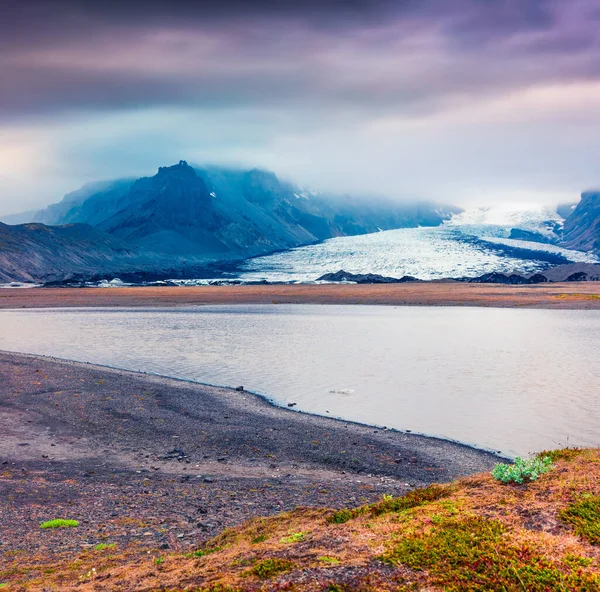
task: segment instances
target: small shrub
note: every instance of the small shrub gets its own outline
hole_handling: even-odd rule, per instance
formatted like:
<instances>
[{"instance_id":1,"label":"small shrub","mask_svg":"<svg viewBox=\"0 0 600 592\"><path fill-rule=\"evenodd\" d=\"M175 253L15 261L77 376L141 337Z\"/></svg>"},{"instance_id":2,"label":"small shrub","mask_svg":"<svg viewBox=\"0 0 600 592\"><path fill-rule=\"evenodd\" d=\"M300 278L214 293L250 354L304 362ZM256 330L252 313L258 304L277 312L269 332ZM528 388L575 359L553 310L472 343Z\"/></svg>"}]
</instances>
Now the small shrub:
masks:
<instances>
[{"instance_id":1,"label":"small shrub","mask_svg":"<svg viewBox=\"0 0 600 592\"><path fill-rule=\"evenodd\" d=\"M268 535L264 534L261 534L259 535L253 539L251 541L252 544L257 544L263 542L268 539Z\"/></svg>"},{"instance_id":2,"label":"small shrub","mask_svg":"<svg viewBox=\"0 0 600 592\"><path fill-rule=\"evenodd\" d=\"M359 510L362 508L356 508L352 510L348 509L342 509L335 512L327 519L328 522L334 524L342 524L347 522L351 519L359 515L360 514Z\"/></svg>"},{"instance_id":3,"label":"small shrub","mask_svg":"<svg viewBox=\"0 0 600 592\"><path fill-rule=\"evenodd\" d=\"M105 544L107 543L100 543L94 546L94 550L99 551L100 551L117 547L115 543Z\"/></svg>"},{"instance_id":4,"label":"small shrub","mask_svg":"<svg viewBox=\"0 0 600 592\"><path fill-rule=\"evenodd\" d=\"M263 560L254 565L251 569L244 573L247 575L254 575L260 578L264 579L272 577L276 575L290 571L296 568L296 564L289 560L277 558Z\"/></svg>"},{"instance_id":5,"label":"small shrub","mask_svg":"<svg viewBox=\"0 0 600 592\"><path fill-rule=\"evenodd\" d=\"M573 526L577 534L586 539L593 545L600 545L600 496L587 496L579 501L571 504L559 513L559 517L565 522Z\"/></svg>"},{"instance_id":6,"label":"small shrub","mask_svg":"<svg viewBox=\"0 0 600 592\"><path fill-rule=\"evenodd\" d=\"M40 527L44 529L61 528L77 527L79 524L79 522L75 520L63 519L53 519L40 524Z\"/></svg>"},{"instance_id":7,"label":"small shrub","mask_svg":"<svg viewBox=\"0 0 600 592\"><path fill-rule=\"evenodd\" d=\"M514 464L504 464L502 463L496 464L492 472L492 476L498 481L505 483L518 483L520 484L537 480L541 475L549 471L553 468L551 457L546 456L525 460L519 457L516 458Z\"/></svg>"},{"instance_id":8,"label":"small shrub","mask_svg":"<svg viewBox=\"0 0 600 592\"><path fill-rule=\"evenodd\" d=\"M298 533L293 533L286 537L281 538L280 541L282 543L294 543L303 541L305 533L301 532L296 532Z\"/></svg>"},{"instance_id":9,"label":"small shrub","mask_svg":"<svg viewBox=\"0 0 600 592\"><path fill-rule=\"evenodd\" d=\"M158 557L154 559L154 561L155 565L159 566L163 564L165 560L163 557Z\"/></svg>"}]
</instances>

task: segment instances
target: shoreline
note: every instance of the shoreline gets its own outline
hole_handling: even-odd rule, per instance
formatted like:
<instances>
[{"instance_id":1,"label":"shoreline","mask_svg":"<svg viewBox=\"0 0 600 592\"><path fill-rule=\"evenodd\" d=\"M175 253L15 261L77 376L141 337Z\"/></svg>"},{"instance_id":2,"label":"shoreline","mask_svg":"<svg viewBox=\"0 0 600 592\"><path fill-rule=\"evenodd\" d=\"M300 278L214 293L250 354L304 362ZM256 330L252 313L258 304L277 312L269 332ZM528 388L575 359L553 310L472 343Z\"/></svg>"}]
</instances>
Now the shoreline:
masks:
<instances>
[{"instance_id":1,"label":"shoreline","mask_svg":"<svg viewBox=\"0 0 600 592\"><path fill-rule=\"evenodd\" d=\"M446 440L378 428L288 410L249 393L76 362L60 362L37 356L0 352L0 511L4 519L0 553L9 566L47 564L68 558L99 544L114 544L134 558L145 556L149 550L190 551L228 527L258 516L266 516L300 507L350 507L379 500L385 494L399 495L413 488L490 470L500 457ZM79 528L44 531L38 524L56 517L80 521Z\"/></svg>"},{"instance_id":2,"label":"shoreline","mask_svg":"<svg viewBox=\"0 0 600 592\"><path fill-rule=\"evenodd\" d=\"M175 307L224 304L363 304L397 306L462 306L577 310L600 309L600 282L581 282L547 283L528 285L472 284L445 282L419 283L398 284L312 284L170 287L76 288L36 288L0 290L0 309L103 307Z\"/></svg>"},{"instance_id":3,"label":"shoreline","mask_svg":"<svg viewBox=\"0 0 600 592\"><path fill-rule=\"evenodd\" d=\"M287 413L299 414L304 416L327 419L362 428L380 430L392 433L396 433L408 436L418 436L429 440L445 442L494 456L500 461L512 461L516 458L495 449L439 435L411 430L406 430L352 420L334 415L323 415L300 409L291 408L284 402L278 403L274 396L250 390L244 387L242 392L261 401L272 407ZM79 366L99 371L105 370L122 374L151 377L192 385L214 389L238 392L236 387L229 385L223 385L139 370L131 370L121 367L82 361L40 354L34 354L0 349L0 355L17 356L35 360L45 360L59 364Z\"/></svg>"}]
</instances>

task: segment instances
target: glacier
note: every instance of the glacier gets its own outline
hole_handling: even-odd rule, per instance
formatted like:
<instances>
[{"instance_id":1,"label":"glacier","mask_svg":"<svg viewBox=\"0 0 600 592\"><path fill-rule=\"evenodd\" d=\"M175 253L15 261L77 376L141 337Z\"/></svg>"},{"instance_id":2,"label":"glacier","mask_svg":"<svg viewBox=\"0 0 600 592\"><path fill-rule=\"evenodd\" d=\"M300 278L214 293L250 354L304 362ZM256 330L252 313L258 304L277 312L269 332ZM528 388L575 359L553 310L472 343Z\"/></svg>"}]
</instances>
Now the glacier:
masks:
<instances>
[{"instance_id":1,"label":"glacier","mask_svg":"<svg viewBox=\"0 0 600 592\"><path fill-rule=\"evenodd\" d=\"M507 204L501 206L471 208L453 217L439 227L398 229L357 236L333 238L320 243L247 260L241 267L237 279L246 282L264 281L275 282L310 282L324 274L342 269L351 273L373 273L394 277L409 275L425 281L455 277L475 277L491 272L531 274L549 268L553 263L582 262L598 262L593 254L567 249L551 244L509 238L512 228L539 234L550 241L559 238L564 219L549 207Z\"/></svg>"}]
</instances>

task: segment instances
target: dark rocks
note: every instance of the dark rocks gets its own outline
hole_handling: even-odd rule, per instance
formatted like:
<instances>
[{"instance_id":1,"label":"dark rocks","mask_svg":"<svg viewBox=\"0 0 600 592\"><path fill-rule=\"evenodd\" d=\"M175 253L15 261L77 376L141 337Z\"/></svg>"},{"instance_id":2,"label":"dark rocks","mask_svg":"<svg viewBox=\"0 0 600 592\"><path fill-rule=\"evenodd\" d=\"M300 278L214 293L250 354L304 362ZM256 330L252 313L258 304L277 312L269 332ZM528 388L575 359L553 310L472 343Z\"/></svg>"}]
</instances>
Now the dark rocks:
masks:
<instances>
[{"instance_id":1,"label":"dark rocks","mask_svg":"<svg viewBox=\"0 0 600 592\"><path fill-rule=\"evenodd\" d=\"M180 461L186 458L186 454L182 449L178 448L174 448L174 449L167 453L167 455L163 458L166 460L170 460L174 459Z\"/></svg>"},{"instance_id":2,"label":"dark rocks","mask_svg":"<svg viewBox=\"0 0 600 592\"><path fill-rule=\"evenodd\" d=\"M239 386L235 388L236 391L243 392L244 390L244 386Z\"/></svg>"},{"instance_id":3,"label":"dark rocks","mask_svg":"<svg viewBox=\"0 0 600 592\"><path fill-rule=\"evenodd\" d=\"M466 279L470 283L485 283L504 284L517 285L534 283L528 278L518 274L507 275L499 272L491 272L478 277Z\"/></svg>"},{"instance_id":4,"label":"dark rocks","mask_svg":"<svg viewBox=\"0 0 600 592\"><path fill-rule=\"evenodd\" d=\"M564 281L569 282L589 281L588 280L588 276L586 272L577 272L568 276Z\"/></svg>"},{"instance_id":5,"label":"dark rocks","mask_svg":"<svg viewBox=\"0 0 600 592\"><path fill-rule=\"evenodd\" d=\"M541 283L545 283L549 281L547 277L544 275L540 273L535 273L537 274L534 274L528 278L530 283L533 284Z\"/></svg>"},{"instance_id":6,"label":"dark rocks","mask_svg":"<svg viewBox=\"0 0 600 592\"><path fill-rule=\"evenodd\" d=\"M600 265L589 263L577 263L573 264L554 267L542 273L550 282L579 281L600 281Z\"/></svg>"},{"instance_id":7,"label":"dark rocks","mask_svg":"<svg viewBox=\"0 0 600 592\"><path fill-rule=\"evenodd\" d=\"M400 278L396 278L384 276L377 274L354 274L340 269L338 272L324 274L315 281L346 282L361 284L386 284L397 283L416 282L421 280L411 276L404 276Z\"/></svg>"},{"instance_id":8,"label":"dark rocks","mask_svg":"<svg viewBox=\"0 0 600 592\"><path fill-rule=\"evenodd\" d=\"M298 404L296 403L289 403L288 402L287 407L291 408L296 406Z\"/></svg>"}]
</instances>

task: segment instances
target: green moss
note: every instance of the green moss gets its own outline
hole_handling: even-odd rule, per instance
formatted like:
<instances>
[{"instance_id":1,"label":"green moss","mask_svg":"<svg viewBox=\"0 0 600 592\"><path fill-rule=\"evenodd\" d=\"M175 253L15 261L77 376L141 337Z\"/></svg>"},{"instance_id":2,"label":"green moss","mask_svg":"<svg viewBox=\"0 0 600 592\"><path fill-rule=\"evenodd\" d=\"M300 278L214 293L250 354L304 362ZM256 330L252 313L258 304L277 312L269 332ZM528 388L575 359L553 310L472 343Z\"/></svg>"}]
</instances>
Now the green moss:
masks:
<instances>
[{"instance_id":1,"label":"green moss","mask_svg":"<svg viewBox=\"0 0 600 592\"><path fill-rule=\"evenodd\" d=\"M282 543L293 543L300 542L304 540L305 533L301 532L296 532L298 533L293 533L286 537L281 538L280 541Z\"/></svg>"},{"instance_id":2,"label":"green moss","mask_svg":"<svg viewBox=\"0 0 600 592\"><path fill-rule=\"evenodd\" d=\"M578 535L588 540L591 544L600 545L600 496L586 496L579 501L571 504L559 513L559 517L565 522L573 526Z\"/></svg>"},{"instance_id":3,"label":"green moss","mask_svg":"<svg viewBox=\"0 0 600 592\"><path fill-rule=\"evenodd\" d=\"M338 565L340 564L340 560L334 557L326 556L320 556L322 557L318 557L318 560L324 563L332 565Z\"/></svg>"},{"instance_id":4,"label":"green moss","mask_svg":"<svg viewBox=\"0 0 600 592\"><path fill-rule=\"evenodd\" d=\"M263 560L255 564L251 569L244 573L244 575L254 575L263 579L270 578L276 575L290 571L296 568L296 564L293 562L286 559L274 558Z\"/></svg>"},{"instance_id":5,"label":"green moss","mask_svg":"<svg viewBox=\"0 0 600 592\"><path fill-rule=\"evenodd\" d=\"M567 554L564 559L564 561L566 564L575 568L580 567L588 567L593 564L593 559L586 557L571 554Z\"/></svg>"},{"instance_id":6,"label":"green moss","mask_svg":"<svg viewBox=\"0 0 600 592\"><path fill-rule=\"evenodd\" d=\"M545 557L533 547L511 544L504 525L500 522L475 516L460 519L448 517L443 523L433 527L429 532L407 536L381 558L391 564L402 564L416 570L427 570L432 584L437 585L449 592L501 592L524 590L531 592L561 591L566 592L576 591L585 592L598 591L600 584L600 576L583 571L579 566L575 568L567 562L558 564Z\"/></svg>"},{"instance_id":7,"label":"green moss","mask_svg":"<svg viewBox=\"0 0 600 592\"><path fill-rule=\"evenodd\" d=\"M556 462L562 460L570 461L579 456L586 449L578 448L565 448L561 449L543 451L536 455L538 459L541 458L548 457L552 462Z\"/></svg>"},{"instance_id":8,"label":"green moss","mask_svg":"<svg viewBox=\"0 0 600 592\"><path fill-rule=\"evenodd\" d=\"M94 546L94 550L99 551L115 548L117 544L113 543L108 544L104 543L100 543Z\"/></svg>"},{"instance_id":9,"label":"green moss","mask_svg":"<svg viewBox=\"0 0 600 592\"><path fill-rule=\"evenodd\" d=\"M403 511L412 508L424 505L448 496L453 492L452 486L434 484L426 488L421 488L413 490L401 497L397 498L392 498L386 495L381 502L352 509L343 509L336 512L327 519L329 523L342 524L358 516L365 515L375 517L386 513Z\"/></svg>"},{"instance_id":10,"label":"green moss","mask_svg":"<svg viewBox=\"0 0 600 592\"><path fill-rule=\"evenodd\" d=\"M61 528L77 527L79 524L79 522L75 520L65 519L53 519L40 524L40 527L44 529Z\"/></svg>"},{"instance_id":11,"label":"green moss","mask_svg":"<svg viewBox=\"0 0 600 592\"><path fill-rule=\"evenodd\" d=\"M202 557L220 551L224 547L213 547L209 548L199 549L195 551L193 551L193 552L186 555L188 557Z\"/></svg>"}]
</instances>

